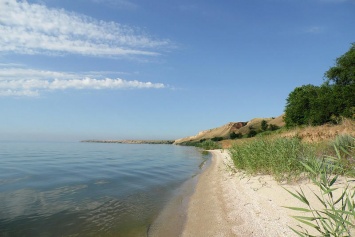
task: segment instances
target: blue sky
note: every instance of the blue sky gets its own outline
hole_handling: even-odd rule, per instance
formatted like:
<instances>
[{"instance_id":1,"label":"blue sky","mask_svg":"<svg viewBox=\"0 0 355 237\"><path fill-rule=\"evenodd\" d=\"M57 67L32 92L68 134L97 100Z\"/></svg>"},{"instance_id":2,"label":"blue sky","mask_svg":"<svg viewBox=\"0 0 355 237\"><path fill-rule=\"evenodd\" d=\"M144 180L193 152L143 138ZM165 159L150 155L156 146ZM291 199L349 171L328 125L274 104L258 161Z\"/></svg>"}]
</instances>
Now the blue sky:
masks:
<instances>
[{"instance_id":1,"label":"blue sky","mask_svg":"<svg viewBox=\"0 0 355 237\"><path fill-rule=\"evenodd\" d=\"M65 140L74 141L84 139L174 139L196 134L200 131L219 126L232 121L247 121L256 117L271 117L283 114L286 98L295 87L307 84L322 84L324 72L335 64L335 59L347 51L355 39L355 0L224 0L183 0L179 1L161 0L34 0L28 1L0 0L0 140Z\"/></svg>"}]
</instances>

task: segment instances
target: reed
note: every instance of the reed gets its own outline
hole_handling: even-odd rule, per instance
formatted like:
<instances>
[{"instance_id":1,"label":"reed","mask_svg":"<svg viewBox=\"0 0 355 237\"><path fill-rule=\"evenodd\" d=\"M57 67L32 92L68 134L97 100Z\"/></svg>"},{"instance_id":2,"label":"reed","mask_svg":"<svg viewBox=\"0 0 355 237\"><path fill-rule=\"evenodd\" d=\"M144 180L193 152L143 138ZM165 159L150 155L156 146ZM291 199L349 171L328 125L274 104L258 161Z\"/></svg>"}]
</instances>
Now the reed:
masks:
<instances>
[{"instance_id":1,"label":"reed","mask_svg":"<svg viewBox=\"0 0 355 237\"><path fill-rule=\"evenodd\" d=\"M280 138L273 140L261 137L251 141L234 145L230 150L234 163L237 169L241 169L252 175L255 174L269 174L274 176L277 181L290 180L299 177L305 170L304 166L299 162L301 161L308 163L312 163L311 160L315 159L315 150L310 146L301 142L299 138Z\"/></svg>"},{"instance_id":2,"label":"reed","mask_svg":"<svg viewBox=\"0 0 355 237\"><path fill-rule=\"evenodd\" d=\"M354 235L355 221L355 192L354 187L350 187L350 181L346 180L345 186L340 188L336 186L336 182L339 177L339 173L345 173L342 161L344 159L335 144L334 148L337 155L336 157L326 157L316 166L312 167L304 163L301 164L312 174L311 178L312 182L319 188L319 193L313 192L318 203L312 203L309 197L306 197L302 189L299 191L291 191L286 189L293 197L301 201L307 208L293 207L285 207L294 210L301 214L293 217L299 222L298 229L290 227L298 236L305 237L315 236L312 232L312 235L302 224L312 228L318 235L317 236L341 237ZM319 206L323 208L315 208ZM349 147L353 149L355 147Z\"/></svg>"},{"instance_id":3,"label":"reed","mask_svg":"<svg viewBox=\"0 0 355 237\"><path fill-rule=\"evenodd\" d=\"M353 236L355 233L355 191L348 181L341 187L337 186L337 181L340 175L347 177L355 177L355 141L353 137L346 135L337 136L333 142L326 144L312 144L302 143L300 139L296 138L280 138L272 140L262 137L233 146L230 151L236 168L243 170L250 174L269 174L274 176L277 181L296 179L302 175L310 178L315 185L319 188L319 192L313 192L318 203L311 203L311 199L304 194L303 190L297 191L286 190L291 195L303 203L306 207L285 207L300 213L300 215L293 216L299 223L298 228L289 227L300 237L321 236L335 237L346 236ZM308 230L309 228L314 230L311 234ZM328 147L333 146L332 152Z\"/></svg>"}]
</instances>

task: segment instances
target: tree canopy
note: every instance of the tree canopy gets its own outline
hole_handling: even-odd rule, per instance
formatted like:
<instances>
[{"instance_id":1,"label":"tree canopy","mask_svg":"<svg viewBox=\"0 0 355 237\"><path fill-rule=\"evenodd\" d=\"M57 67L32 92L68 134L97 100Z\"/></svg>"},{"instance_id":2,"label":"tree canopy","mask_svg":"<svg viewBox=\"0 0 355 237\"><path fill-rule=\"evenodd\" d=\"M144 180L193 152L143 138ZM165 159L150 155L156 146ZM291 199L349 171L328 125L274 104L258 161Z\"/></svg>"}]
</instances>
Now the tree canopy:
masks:
<instances>
[{"instance_id":1,"label":"tree canopy","mask_svg":"<svg viewBox=\"0 0 355 237\"><path fill-rule=\"evenodd\" d=\"M348 85L355 84L355 44L354 42L349 50L349 51L340 57L336 59L336 66L332 67L325 73L325 77L328 79L327 82L332 82L336 84L337 85Z\"/></svg>"},{"instance_id":2,"label":"tree canopy","mask_svg":"<svg viewBox=\"0 0 355 237\"><path fill-rule=\"evenodd\" d=\"M286 101L285 114L285 122L287 127L306 124L307 125L320 125L329 122L333 122L337 121L339 117L354 117L355 113L355 44L352 44L352 47L343 55L336 60L336 65L328 70L325 74L327 80L322 86L306 85L295 88L289 95Z\"/></svg>"}]
</instances>

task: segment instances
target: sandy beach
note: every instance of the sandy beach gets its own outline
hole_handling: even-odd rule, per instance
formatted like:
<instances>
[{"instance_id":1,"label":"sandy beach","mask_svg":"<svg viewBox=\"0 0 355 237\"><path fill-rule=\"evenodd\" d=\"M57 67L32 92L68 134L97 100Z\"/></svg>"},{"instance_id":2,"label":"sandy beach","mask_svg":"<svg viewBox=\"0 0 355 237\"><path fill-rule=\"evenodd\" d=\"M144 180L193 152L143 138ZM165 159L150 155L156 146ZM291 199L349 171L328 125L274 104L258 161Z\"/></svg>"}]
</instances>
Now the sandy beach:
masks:
<instances>
[{"instance_id":1,"label":"sandy beach","mask_svg":"<svg viewBox=\"0 0 355 237\"><path fill-rule=\"evenodd\" d=\"M231 159L227 151L213 150L211 152L213 156L211 164L200 176L194 192L189 201L186 220L181 236L185 237L212 236L237 236L241 237L260 236L296 236L296 234L290 230L288 226L296 227L298 223L289 216L296 213L281 206L302 206L299 201L286 192L282 187L292 190L302 187L307 195L312 197L310 189L317 189L314 186L308 183L293 185L280 185L269 176L258 176L248 177L237 172L233 171Z\"/></svg>"}]
</instances>

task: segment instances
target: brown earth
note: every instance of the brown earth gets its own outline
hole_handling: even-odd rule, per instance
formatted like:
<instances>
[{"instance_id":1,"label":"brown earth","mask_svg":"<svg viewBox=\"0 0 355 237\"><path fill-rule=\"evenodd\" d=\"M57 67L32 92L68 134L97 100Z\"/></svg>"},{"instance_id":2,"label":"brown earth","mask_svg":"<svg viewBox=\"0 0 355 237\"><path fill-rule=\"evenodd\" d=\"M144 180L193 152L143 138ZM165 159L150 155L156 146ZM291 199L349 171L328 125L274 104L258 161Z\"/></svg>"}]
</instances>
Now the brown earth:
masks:
<instances>
[{"instance_id":1,"label":"brown earth","mask_svg":"<svg viewBox=\"0 0 355 237\"><path fill-rule=\"evenodd\" d=\"M225 139L229 138L231 133L240 133L243 135L247 134L252 129L257 130L261 130L261 123L264 119L269 124L277 125L277 126L281 127L285 125L283 119L283 115L275 118L255 118L247 122L231 122L227 124L220 127L215 128L203 131L194 136L184 137L186 138L177 139L174 144L180 144L186 142L197 142L204 139L211 139L217 137L221 137Z\"/></svg>"}]
</instances>

